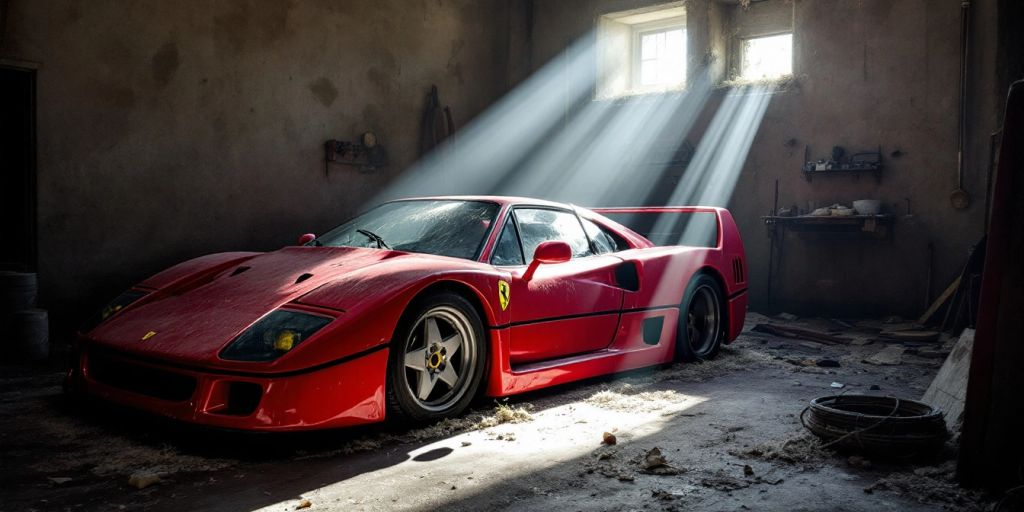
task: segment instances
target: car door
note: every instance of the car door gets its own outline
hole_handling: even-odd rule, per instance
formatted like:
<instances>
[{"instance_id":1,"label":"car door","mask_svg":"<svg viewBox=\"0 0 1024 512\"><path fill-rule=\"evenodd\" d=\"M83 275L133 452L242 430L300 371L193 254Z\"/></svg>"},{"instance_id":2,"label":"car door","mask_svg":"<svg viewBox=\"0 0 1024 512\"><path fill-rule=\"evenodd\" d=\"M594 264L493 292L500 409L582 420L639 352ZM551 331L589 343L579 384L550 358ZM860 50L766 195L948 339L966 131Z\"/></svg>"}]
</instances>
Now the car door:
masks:
<instances>
[{"instance_id":1,"label":"car door","mask_svg":"<svg viewBox=\"0 0 1024 512\"><path fill-rule=\"evenodd\" d=\"M498 266L510 267L511 277L509 303L510 319L510 360L513 365L531 363L597 351L608 347L614 338L623 298L623 290L615 285L615 270L622 260L607 254L596 255L578 217L571 211L546 207L520 206L512 210L495 247L491 262ZM536 246L546 241L562 241L570 244L574 258L564 263L539 265L529 280L523 278Z\"/></svg>"}]
</instances>

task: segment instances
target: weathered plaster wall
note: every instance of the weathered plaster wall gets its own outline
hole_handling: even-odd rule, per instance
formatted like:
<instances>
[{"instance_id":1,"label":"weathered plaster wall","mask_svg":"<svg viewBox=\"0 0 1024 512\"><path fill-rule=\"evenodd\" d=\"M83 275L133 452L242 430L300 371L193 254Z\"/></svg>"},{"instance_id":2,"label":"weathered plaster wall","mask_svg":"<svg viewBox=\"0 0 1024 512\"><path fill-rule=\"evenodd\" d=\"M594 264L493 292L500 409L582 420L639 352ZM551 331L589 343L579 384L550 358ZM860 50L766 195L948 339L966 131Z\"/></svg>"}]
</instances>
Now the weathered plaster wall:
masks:
<instances>
[{"instance_id":1,"label":"weathered plaster wall","mask_svg":"<svg viewBox=\"0 0 1024 512\"><path fill-rule=\"evenodd\" d=\"M439 86L442 103L451 106L457 124L462 125L507 90L511 73L524 71L509 66L509 45L522 40L522 28L510 33L510 23L524 24L521 5L503 0L309 0L139 1L11 0L0 58L22 60L38 66L38 188L39 268L44 304L58 308L74 304L87 310L134 281L177 261L212 251L277 248L305 232L321 232L350 216L360 201L415 160L425 94L432 83ZM329 138L351 140L366 129L374 130L389 152L392 166L368 175L340 165L324 173L322 144Z\"/></svg>"},{"instance_id":2,"label":"weathered plaster wall","mask_svg":"<svg viewBox=\"0 0 1024 512\"><path fill-rule=\"evenodd\" d=\"M769 241L760 217L771 211L776 179L780 189L780 207L820 205L870 198L882 199L885 211L897 216L892 238L880 240L854 235L788 235L772 286L773 308L808 313L917 315L925 308L929 241L935 247L932 298L943 290L959 272L969 249L983 233L990 133L996 129L998 108L995 31L984 28L997 26L995 0L981 0L974 3L968 135L964 183L973 200L971 207L961 212L950 208L949 195L956 186L960 2L919 0L768 0L792 7L794 27L794 84L774 94L729 204L743 233L749 259L753 308L766 309ZM545 63L569 42L588 33L601 14L658 3L640 0L534 0L534 65ZM879 185L870 176L818 178L808 184L799 171L808 144L813 158L826 157L834 144L856 151L882 147L886 169ZM717 28L700 25L726 17L744 16L727 5L728 16L722 16L722 6L703 0L688 1L688 20L691 70L700 62L719 63L724 57ZM711 96L700 121L687 138L696 146L726 91L721 89ZM906 216L908 197L912 216Z\"/></svg>"}]
</instances>

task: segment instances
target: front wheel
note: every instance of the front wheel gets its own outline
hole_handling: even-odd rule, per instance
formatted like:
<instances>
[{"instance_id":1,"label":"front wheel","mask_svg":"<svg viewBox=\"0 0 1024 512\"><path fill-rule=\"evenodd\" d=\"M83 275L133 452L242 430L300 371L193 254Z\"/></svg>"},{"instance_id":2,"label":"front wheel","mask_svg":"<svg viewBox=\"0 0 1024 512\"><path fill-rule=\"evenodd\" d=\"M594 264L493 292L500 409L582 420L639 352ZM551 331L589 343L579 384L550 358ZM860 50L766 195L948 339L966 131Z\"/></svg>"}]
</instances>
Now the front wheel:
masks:
<instances>
[{"instance_id":1,"label":"front wheel","mask_svg":"<svg viewBox=\"0 0 1024 512\"><path fill-rule=\"evenodd\" d=\"M400 322L392 342L388 369L387 398L389 413L401 418L419 422L430 421L459 414L469 405L477 393L485 372L487 357L487 345L481 319L475 308L463 296L450 292L438 292L420 297L412 303Z\"/></svg>"},{"instance_id":2,"label":"front wheel","mask_svg":"<svg viewBox=\"0 0 1024 512\"><path fill-rule=\"evenodd\" d=\"M677 359L688 362L699 361L715 358L720 348L724 334L724 323L722 303L722 291L716 280L707 274L698 274L692 279L687 288L681 308L677 336L676 351Z\"/></svg>"}]
</instances>

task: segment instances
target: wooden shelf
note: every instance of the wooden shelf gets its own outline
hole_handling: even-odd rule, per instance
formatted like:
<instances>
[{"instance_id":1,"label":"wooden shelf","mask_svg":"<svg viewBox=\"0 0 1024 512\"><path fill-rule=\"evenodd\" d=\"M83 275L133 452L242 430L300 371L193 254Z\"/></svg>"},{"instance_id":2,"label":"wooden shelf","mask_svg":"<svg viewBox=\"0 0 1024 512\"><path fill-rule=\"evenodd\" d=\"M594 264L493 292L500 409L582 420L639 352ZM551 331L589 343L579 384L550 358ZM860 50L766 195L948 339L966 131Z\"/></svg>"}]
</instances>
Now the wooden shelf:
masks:
<instances>
[{"instance_id":1,"label":"wooden shelf","mask_svg":"<svg viewBox=\"0 0 1024 512\"><path fill-rule=\"evenodd\" d=\"M780 227L794 231L849 232L884 233L894 220L893 215L882 214L878 215L826 216L762 216L764 223L770 227Z\"/></svg>"},{"instance_id":2,"label":"wooden shelf","mask_svg":"<svg viewBox=\"0 0 1024 512\"><path fill-rule=\"evenodd\" d=\"M812 181L813 176L836 175L844 174L848 175L852 175L857 178L863 173L873 173L876 181L880 184L882 176L882 167L871 169L842 169L820 170L802 170L807 181Z\"/></svg>"}]
</instances>

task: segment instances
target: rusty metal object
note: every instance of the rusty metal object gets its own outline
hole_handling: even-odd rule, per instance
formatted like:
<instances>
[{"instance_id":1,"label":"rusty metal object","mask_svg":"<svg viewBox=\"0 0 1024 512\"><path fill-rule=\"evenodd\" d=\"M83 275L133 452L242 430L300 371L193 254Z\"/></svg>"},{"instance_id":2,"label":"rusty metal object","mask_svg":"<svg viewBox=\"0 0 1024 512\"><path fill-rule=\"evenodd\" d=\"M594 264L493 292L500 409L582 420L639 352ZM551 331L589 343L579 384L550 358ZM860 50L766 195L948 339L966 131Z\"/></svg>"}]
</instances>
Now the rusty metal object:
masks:
<instances>
[{"instance_id":1,"label":"rusty metal object","mask_svg":"<svg viewBox=\"0 0 1024 512\"><path fill-rule=\"evenodd\" d=\"M800 419L803 426L825 441L823 447L836 447L893 456L912 456L933 453L941 448L948 435L941 411L927 404L918 401L888 397L865 395L839 395L816 398L801 414Z\"/></svg>"}]
</instances>

